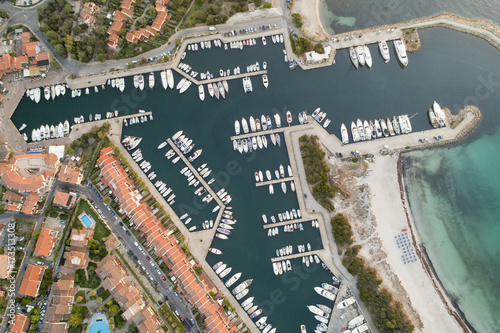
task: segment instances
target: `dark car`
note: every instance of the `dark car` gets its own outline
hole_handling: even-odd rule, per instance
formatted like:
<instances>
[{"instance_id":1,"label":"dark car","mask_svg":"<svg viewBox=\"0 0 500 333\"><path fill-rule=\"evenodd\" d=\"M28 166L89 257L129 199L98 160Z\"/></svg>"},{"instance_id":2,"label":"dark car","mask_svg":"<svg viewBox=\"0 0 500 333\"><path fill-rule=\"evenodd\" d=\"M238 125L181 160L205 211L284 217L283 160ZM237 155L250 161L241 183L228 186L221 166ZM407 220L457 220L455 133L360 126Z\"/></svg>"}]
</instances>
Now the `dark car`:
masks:
<instances>
[{"instance_id":1,"label":"dark car","mask_svg":"<svg viewBox=\"0 0 500 333\"><path fill-rule=\"evenodd\" d=\"M124 226L122 222L119 222L120 227L121 226Z\"/></svg>"},{"instance_id":2,"label":"dark car","mask_svg":"<svg viewBox=\"0 0 500 333\"><path fill-rule=\"evenodd\" d=\"M138 257L134 255L133 257L135 261L136 260L137 262L138 258Z\"/></svg>"},{"instance_id":3,"label":"dark car","mask_svg":"<svg viewBox=\"0 0 500 333\"><path fill-rule=\"evenodd\" d=\"M129 236L131 236L130 230L129 232L127 229L126 234Z\"/></svg>"},{"instance_id":4,"label":"dark car","mask_svg":"<svg viewBox=\"0 0 500 333\"><path fill-rule=\"evenodd\" d=\"M132 250L128 250L128 252L130 255L134 255L133 251Z\"/></svg>"}]
</instances>

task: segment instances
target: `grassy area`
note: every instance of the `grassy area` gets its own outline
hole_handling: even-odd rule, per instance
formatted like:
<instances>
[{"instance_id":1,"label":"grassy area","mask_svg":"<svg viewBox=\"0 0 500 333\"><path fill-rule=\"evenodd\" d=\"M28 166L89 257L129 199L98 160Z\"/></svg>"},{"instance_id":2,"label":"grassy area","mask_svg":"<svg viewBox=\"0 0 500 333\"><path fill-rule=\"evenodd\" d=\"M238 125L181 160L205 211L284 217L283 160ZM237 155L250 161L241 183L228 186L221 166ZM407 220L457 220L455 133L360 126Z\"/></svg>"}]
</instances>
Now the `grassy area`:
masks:
<instances>
[{"instance_id":1,"label":"grassy area","mask_svg":"<svg viewBox=\"0 0 500 333\"><path fill-rule=\"evenodd\" d=\"M170 308L166 303L159 308L160 311L166 319L168 323L176 333L181 333L185 330L184 326L173 312L171 308Z\"/></svg>"},{"instance_id":2,"label":"grassy area","mask_svg":"<svg viewBox=\"0 0 500 333\"><path fill-rule=\"evenodd\" d=\"M123 311L121 310L116 313L118 314L115 314L113 318L114 318L114 323L116 327L116 328L121 329L125 326L126 322L122 317Z\"/></svg>"},{"instance_id":3,"label":"grassy area","mask_svg":"<svg viewBox=\"0 0 500 333\"><path fill-rule=\"evenodd\" d=\"M76 214L77 218L82 212L85 212L93 218L96 222L96 226L95 226L93 239L100 242L104 239L110 235L110 231L103 222L95 211L94 211L87 200L81 200Z\"/></svg>"},{"instance_id":4,"label":"grassy area","mask_svg":"<svg viewBox=\"0 0 500 333\"><path fill-rule=\"evenodd\" d=\"M88 281L86 278L85 273L83 269L76 270L75 273L75 284L83 288L87 288L94 289L98 287L101 281L95 270L97 268L97 264L90 262L87 268L87 272L89 277Z\"/></svg>"}]
</instances>

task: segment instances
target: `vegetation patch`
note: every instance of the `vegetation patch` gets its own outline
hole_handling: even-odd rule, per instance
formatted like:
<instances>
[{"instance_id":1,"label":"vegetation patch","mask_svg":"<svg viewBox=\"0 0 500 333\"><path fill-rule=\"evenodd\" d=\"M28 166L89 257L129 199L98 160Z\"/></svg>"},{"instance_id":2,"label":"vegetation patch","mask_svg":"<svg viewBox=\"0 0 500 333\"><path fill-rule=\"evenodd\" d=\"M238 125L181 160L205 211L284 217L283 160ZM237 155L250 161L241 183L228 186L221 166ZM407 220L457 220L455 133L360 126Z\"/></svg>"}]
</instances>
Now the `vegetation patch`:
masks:
<instances>
[{"instance_id":1,"label":"vegetation patch","mask_svg":"<svg viewBox=\"0 0 500 333\"><path fill-rule=\"evenodd\" d=\"M163 304L159 309L160 311L166 319L171 328L176 332L182 333L185 329L183 325L177 317L173 312L171 308L166 304Z\"/></svg>"},{"instance_id":2,"label":"vegetation patch","mask_svg":"<svg viewBox=\"0 0 500 333\"><path fill-rule=\"evenodd\" d=\"M303 135L299 140L307 182L311 185L314 198L325 208L329 211L333 211L334 207L331 201L335 193L335 188L328 184L329 179L328 174L329 168L324 159L325 154L323 150L320 149L318 139L316 136L311 136Z\"/></svg>"},{"instance_id":3,"label":"vegetation patch","mask_svg":"<svg viewBox=\"0 0 500 333\"><path fill-rule=\"evenodd\" d=\"M355 246L346 248L342 257L342 263L352 275L356 277L359 286L360 298L366 305L377 329L382 332L392 332L409 333L414 331L414 325L404 311L401 302L393 300L393 295L386 289L380 287L382 281L377 275L376 271L371 267L365 265L365 260L358 256L361 246L357 245ZM352 231L348 221L343 215L337 214L331 221L333 231L333 235L337 244L344 246L352 243Z\"/></svg>"},{"instance_id":4,"label":"vegetation patch","mask_svg":"<svg viewBox=\"0 0 500 333\"><path fill-rule=\"evenodd\" d=\"M297 28L301 28L303 26L303 22L301 14L297 13L293 13L292 16L292 20L295 25Z\"/></svg>"},{"instance_id":5,"label":"vegetation patch","mask_svg":"<svg viewBox=\"0 0 500 333\"><path fill-rule=\"evenodd\" d=\"M105 300L111 296L111 293L107 290L102 287L100 287L97 291L97 295L104 300Z\"/></svg>"},{"instance_id":6,"label":"vegetation patch","mask_svg":"<svg viewBox=\"0 0 500 333\"><path fill-rule=\"evenodd\" d=\"M94 289L98 287L100 285L101 281L95 270L97 268L97 264L90 262L87 267L87 273L89 278L87 279L85 275L85 270L81 269L75 271L75 284L83 288L87 288Z\"/></svg>"},{"instance_id":7,"label":"vegetation patch","mask_svg":"<svg viewBox=\"0 0 500 333\"><path fill-rule=\"evenodd\" d=\"M303 37L290 34L290 39L292 50L295 54L300 56L301 55L312 50L314 46L312 42L307 39Z\"/></svg>"}]
</instances>

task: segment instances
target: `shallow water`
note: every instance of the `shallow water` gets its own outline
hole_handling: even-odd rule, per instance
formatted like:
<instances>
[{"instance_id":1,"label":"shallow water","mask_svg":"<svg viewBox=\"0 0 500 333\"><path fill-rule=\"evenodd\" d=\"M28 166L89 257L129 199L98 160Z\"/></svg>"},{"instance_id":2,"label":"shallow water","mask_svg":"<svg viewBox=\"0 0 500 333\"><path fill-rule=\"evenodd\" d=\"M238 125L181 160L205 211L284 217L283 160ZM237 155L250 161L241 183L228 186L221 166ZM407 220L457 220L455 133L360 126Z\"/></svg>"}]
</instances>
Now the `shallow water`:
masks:
<instances>
[{"instance_id":1,"label":"shallow water","mask_svg":"<svg viewBox=\"0 0 500 333\"><path fill-rule=\"evenodd\" d=\"M182 162L174 165L164 157L167 148L157 151L158 143L182 129L204 153L194 163L195 167L207 162L217 180L213 189L225 188L233 197L231 205L238 222L229 240L214 239L212 246L223 250L221 257L208 253L207 261L212 265L221 260L234 268L224 281L237 272L243 272L240 282L253 277L249 296L255 296L269 322L281 332L297 332L303 322L311 332L317 323L305 305L328 302L314 292L313 287L331 280L327 272L315 264L308 269L297 260L292 261L293 272L278 277L273 274L270 258L274 257L276 248L289 244L310 244L315 248L322 248L318 230L304 224L306 231L284 234L281 228L279 237L269 238L262 226L261 214L273 215L299 206L289 186L286 196L277 185L274 196L269 195L267 187L255 188L253 173L258 170L275 170L281 163L286 167L288 159L283 138L281 148L274 147L251 154L241 155L233 151L229 138L234 132L234 120L264 114L285 113L289 108L295 116L298 111L321 107L332 121L328 131L338 134L342 122L349 123L356 118L371 119L402 114L413 115L412 124L415 131L431 128L425 113L435 99L456 112L463 104L476 103L485 116L480 128L460 147L410 154L409 160L421 153L424 157L419 165L408 162L409 183L410 200L418 228L436 266L444 266L437 271L445 285L457 298L458 303L469 318L478 317L477 309L495 308L495 301L485 297L472 301L465 292L478 287L485 294L497 286L477 284L467 279L457 285L453 281L457 272L440 262L456 257L463 258L464 252L453 251L456 238L468 233L469 223L460 224L460 233L444 227L461 216L441 213L439 223L428 217L428 211L420 211L413 192L430 187L426 199L435 202L441 200L457 206L470 208L469 216L481 216L474 209L490 209L484 205L471 200L477 196L448 194L448 187L479 191L481 186L472 186L475 174L480 173L483 181L493 175L494 160L490 159L494 144L482 155L469 159L478 165L463 178L457 163L443 163L439 156L449 154L464 160L463 148L496 132L499 122L496 109L500 102L497 83L500 79L491 73L500 73L498 51L482 40L444 29L421 30L422 49L409 57L409 67L402 69L392 52L390 64L384 64L375 45L370 46L374 60L373 68L355 70L351 64L346 50L341 50L336 56L336 65L321 69L303 71L298 68L291 72L283 61L282 45L269 45L230 51L214 49L187 54L185 61L196 70L218 72L219 67L230 68L240 66L243 70L254 61L268 61L269 90L264 88L259 77L252 77L254 93L243 94L241 80L229 81L229 94L224 102L209 97L201 103L197 90L193 85L184 95L162 89L158 72L155 90L135 91L129 77L124 94L108 86L106 90L73 100L67 96L48 102L42 101L37 105L24 97L12 118L17 127L30 118L26 132L43 124L55 124L82 114L87 120L89 113L104 113L118 109L121 115L135 113L138 109L153 110L154 121L123 128L125 134L143 137L141 148L146 159L151 162L158 177L172 187L177 197L173 208L179 216L188 211L193 220L189 226L196 225L200 230L203 220L216 218L212 210L216 203L205 206L179 173L183 166ZM479 265L483 254L477 246L485 246L485 238L477 245L472 237L461 237L458 241L467 252L467 259ZM436 239L425 228L440 223L450 236ZM433 188L441 184L435 179L448 179L439 191ZM494 272L480 266L474 266L489 275ZM441 256L441 248L450 248L445 257ZM489 235L497 229L481 230ZM459 185L464 178L470 183ZM470 232L480 232L475 227ZM181 78L175 75L176 82Z\"/></svg>"},{"instance_id":2,"label":"shallow water","mask_svg":"<svg viewBox=\"0 0 500 333\"><path fill-rule=\"evenodd\" d=\"M421 1L403 0L375 0L367 2L360 0L356 0L347 2L340 0L322 0L320 6L320 15L324 26L330 34L341 33L353 30L401 22L414 19L427 17L446 12L464 17L473 19L482 18L487 19L500 26L500 7L498 1L494 0L481 0L477 1L459 0L454 1L444 0L425 0Z\"/></svg>"}]
</instances>

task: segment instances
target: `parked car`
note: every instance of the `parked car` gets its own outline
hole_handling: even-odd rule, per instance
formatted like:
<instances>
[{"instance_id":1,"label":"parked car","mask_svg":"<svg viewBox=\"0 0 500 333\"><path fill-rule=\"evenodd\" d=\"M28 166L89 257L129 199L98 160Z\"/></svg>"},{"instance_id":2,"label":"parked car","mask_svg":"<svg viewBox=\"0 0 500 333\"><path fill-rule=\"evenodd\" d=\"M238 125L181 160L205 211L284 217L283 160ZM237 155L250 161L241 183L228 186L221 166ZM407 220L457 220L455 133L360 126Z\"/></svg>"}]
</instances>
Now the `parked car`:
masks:
<instances>
[{"instance_id":1,"label":"parked car","mask_svg":"<svg viewBox=\"0 0 500 333\"><path fill-rule=\"evenodd\" d=\"M163 281L167 281L166 280L165 276L161 276L161 278Z\"/></svg>"}]
</instances>

